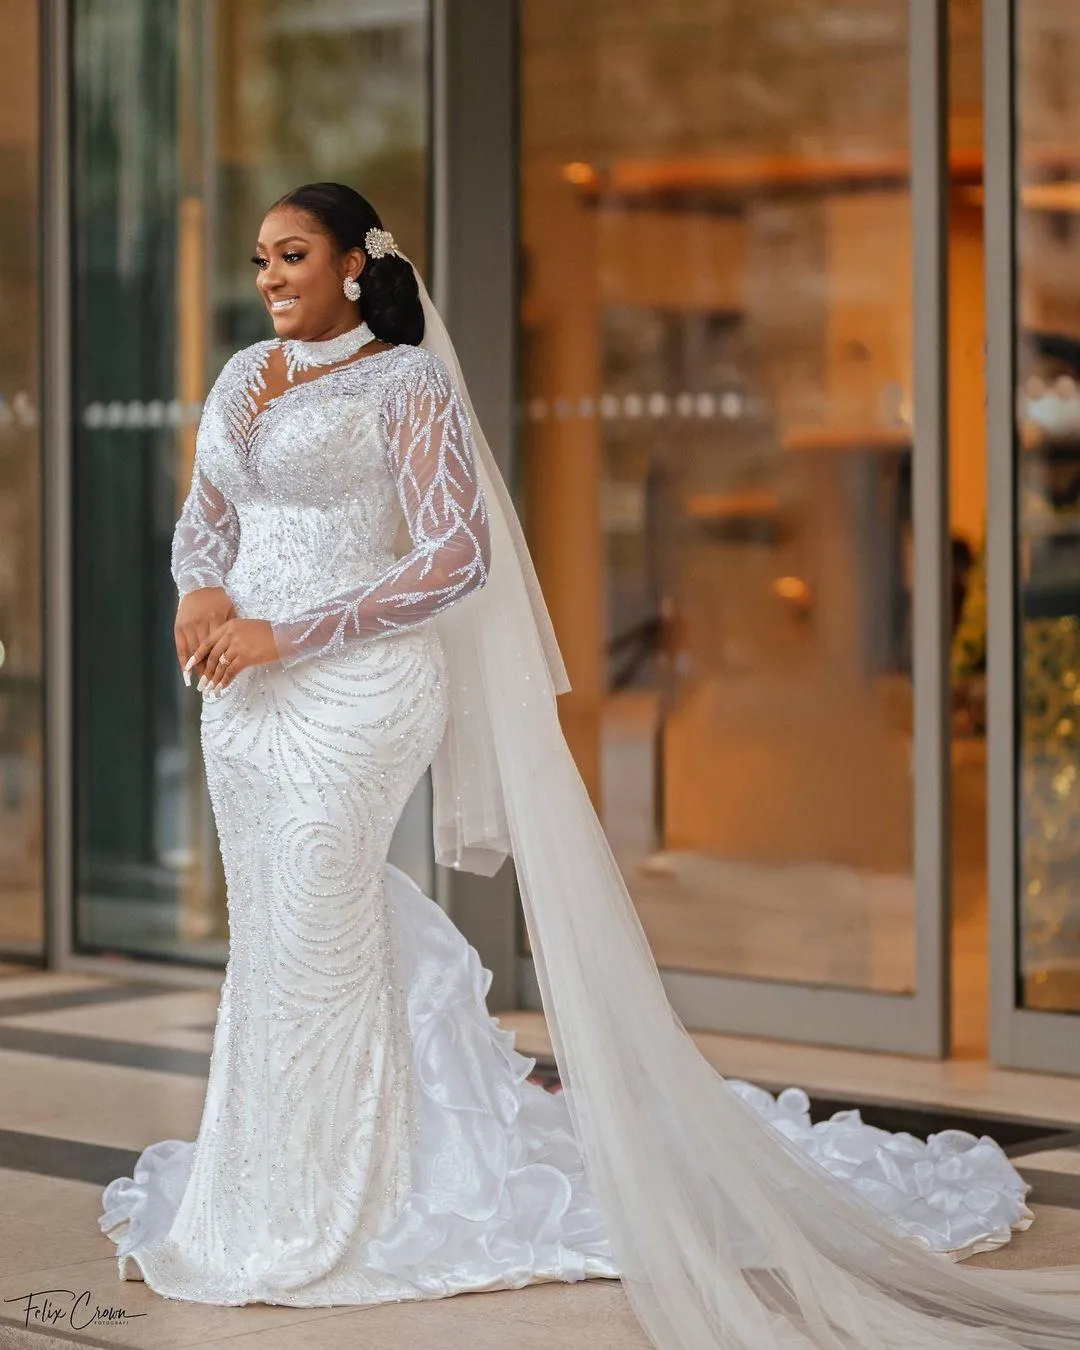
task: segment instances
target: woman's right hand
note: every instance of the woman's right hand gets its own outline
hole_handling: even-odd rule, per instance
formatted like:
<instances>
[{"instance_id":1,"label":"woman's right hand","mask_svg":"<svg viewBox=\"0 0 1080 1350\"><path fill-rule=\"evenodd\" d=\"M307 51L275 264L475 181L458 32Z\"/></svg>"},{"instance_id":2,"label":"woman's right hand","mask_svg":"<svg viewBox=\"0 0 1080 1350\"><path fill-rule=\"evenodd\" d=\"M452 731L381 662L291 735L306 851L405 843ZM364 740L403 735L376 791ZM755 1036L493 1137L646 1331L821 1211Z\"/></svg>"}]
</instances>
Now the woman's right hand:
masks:
<instances>
[{"instance_id":1,"label":"woman's right hand","mask_svg":"<svg viewBox=\"0 0 1080 1350\"><path fill-rule=\"evenodd\" d=\"M204 587L192 591L182 597L177 612L174 628L174 637L177 655L185 683L191 685L193 673L185 668L192 655L208 635L228 620L236 616L235 606L227 591L221 587ZM195 667L196 678L205 672Z\"/></svg>"}]
</instances>

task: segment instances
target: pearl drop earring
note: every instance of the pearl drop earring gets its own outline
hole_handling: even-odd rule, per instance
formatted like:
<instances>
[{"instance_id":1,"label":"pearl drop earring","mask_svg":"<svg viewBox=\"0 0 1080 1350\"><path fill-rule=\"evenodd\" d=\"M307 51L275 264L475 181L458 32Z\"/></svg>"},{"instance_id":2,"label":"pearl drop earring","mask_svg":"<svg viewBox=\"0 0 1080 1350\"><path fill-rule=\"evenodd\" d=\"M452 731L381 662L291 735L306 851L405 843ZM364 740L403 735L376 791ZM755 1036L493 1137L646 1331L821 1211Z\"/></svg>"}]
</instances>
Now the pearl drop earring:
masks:
<instances>
[{"instance_id":1,"label":"pearl drop earring","mask_svg":"<svg viewBox=\"0 0 1080 1350\"><path fill-rule=\"evenodd\" d=\"M361 288L357 279L350 276L346 276L343 281L343 292L346 298L351 301L357 301L361 294Z\"/></svg>"}]
</instances>

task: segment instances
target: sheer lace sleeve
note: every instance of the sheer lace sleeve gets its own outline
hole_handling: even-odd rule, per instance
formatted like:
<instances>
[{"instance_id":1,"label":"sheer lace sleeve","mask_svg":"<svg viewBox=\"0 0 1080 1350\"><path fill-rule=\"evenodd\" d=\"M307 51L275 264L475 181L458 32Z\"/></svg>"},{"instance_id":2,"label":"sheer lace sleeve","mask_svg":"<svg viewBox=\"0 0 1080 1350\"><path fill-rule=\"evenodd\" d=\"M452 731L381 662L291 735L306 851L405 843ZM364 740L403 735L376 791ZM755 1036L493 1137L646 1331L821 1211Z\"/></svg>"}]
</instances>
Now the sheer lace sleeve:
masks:
<instances>
[{"instance_id":1,"label":"sheer lace sleeve","mask_svg":"<svg viewBox=\"0 0 1080 1350\"><path fill-rule=\"evenodd\" d=\"M412 549L362 585L328 598L316 608L272 625L282 665L289 666L312 655L337 654L351 644L389 630L406 628L424 622L485 583L491 555L486 506L475 463L470 423L443 362L426 353L424 359L392 383L381 411L387 455L412 542Z\"/></svg>"},{"instance_id":2,"label":"sheer lace sleeve","mask_svg":"<svg viewBox=\"0 0 1080 1350\"><path fill-rule=\"evenodd\" d=\"M197 449L190 489L174 530L171 556L173 577L181 597L200 587L221 586L236 557L240 535L239 521L234 507L206 476L200 465L200 457Z\"/></svg>"}]
</instances>

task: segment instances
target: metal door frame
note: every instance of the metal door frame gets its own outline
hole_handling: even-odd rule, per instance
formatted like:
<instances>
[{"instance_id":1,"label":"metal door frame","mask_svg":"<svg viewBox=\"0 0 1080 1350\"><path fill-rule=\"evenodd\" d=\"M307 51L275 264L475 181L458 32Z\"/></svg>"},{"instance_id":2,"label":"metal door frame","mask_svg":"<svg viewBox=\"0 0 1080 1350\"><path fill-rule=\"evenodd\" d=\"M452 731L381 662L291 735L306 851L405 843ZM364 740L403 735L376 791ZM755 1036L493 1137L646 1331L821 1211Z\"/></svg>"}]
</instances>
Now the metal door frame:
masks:
<instances>
[{"instance_id":1,"label":"metal door frame","mask_svg":"<svg viewBox=\"0 0 1080 1350\"><path fill-rule=\"evenodd\" d=\"M661 971L666 991L675 1010L688 1027L853 1048L943 1056L950 1050L950 730L949 591L951 570L948 497L948 9L947 0L909 0L909 89L914 269L913 311L915 424L913 450L914 572L914 771L915 790L916 987L913 996L668 970ZM531 958L519 957L520 1002L539 1009L541 1000Z\"/></svg>"},{"instance_id":2,"label":"metal door frame","mask_svg":"<svg viewBox=\"0 0 1080 1350\"><path fill-rule=\"evenodd\" d=\"M1080 1018L1075 1014L1023 1008L1018 970L1018 906L1021 884L1018 828L1020 799L1017 667L1022 655L1016 584L1018 564L1016 467L1017 453L1016 397L1017 249L1017 13L1015 0L983 4L983 45L987 355L988 505L987 509L988 847L990 910L990 1058L995 1064L1025 1069L1075 1074L1080 1071Z\"/></svg>"},{"instance_id":3,"label":"metal door frame","mask_svg":"<svg viewBox=\"0 0 1080 1350\"><path fill-rule=\"evenodd\" d=\"M45 919L47 968L175 985L218 987L221 968L136 957L106 957L79 953L74 942L76 844L73 816L75 707L73 668L72 508L71 267L70 107L72 96L70 0L42 5L42 360L45 641ZM512 146L514 119L513 65L477 60L478 52L508 61L514 46L503 0L429 0L430 215L433 287L455 330L462 364L475 372L470 386L487 425L496 423L507 446L513 409L514 343L505 339L515 320L516 241L491 194L516 201ZM437 870L431 856L432 889L494 973L491 999L506 1007L514 1002L514 895L511 868L492 880ZM420 790L409 805L411 837L431 828L431 793ZM468 281L457 293L450 282L453 277L484 277L483 306ZM506 149L485 160L497 147L497 112L505 109Z\"/></svg>"}]
</instances>

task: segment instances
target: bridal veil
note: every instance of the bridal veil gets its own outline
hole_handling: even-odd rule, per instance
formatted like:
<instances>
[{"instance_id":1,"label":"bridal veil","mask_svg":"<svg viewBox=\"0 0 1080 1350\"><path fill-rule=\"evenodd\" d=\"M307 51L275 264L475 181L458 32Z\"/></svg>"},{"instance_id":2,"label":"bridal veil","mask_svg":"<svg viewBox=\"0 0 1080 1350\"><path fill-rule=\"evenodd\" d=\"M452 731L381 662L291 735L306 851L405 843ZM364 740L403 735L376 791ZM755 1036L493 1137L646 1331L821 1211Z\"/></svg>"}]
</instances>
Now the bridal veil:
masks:
<instances>
[{"instance_id":1,"label":"bridal veil","mask_svg":"<svg viewBox=\"0 0 1080 1350\"><path fill-rule=\"evenodd\" d=\"M417 273L427 328L423 344L446 362L472 423L477 466L487 503L492 549L488 583L435 619L447 653L451 684L448 729L432 764L435 850L438 862L491 876L509 854L514 861L540 989L565 1095L628 1299L658 1350L1053 1350L1080 1346L1080 1265L1027 1271L968 1268L930 1251L825 1170L760 1116L700 1054L670 1004L629 894L560 729L555 697L570 685L513 503L477 420L448 333Z\"/></svg>"}]
</instances>

